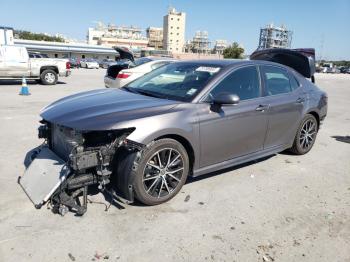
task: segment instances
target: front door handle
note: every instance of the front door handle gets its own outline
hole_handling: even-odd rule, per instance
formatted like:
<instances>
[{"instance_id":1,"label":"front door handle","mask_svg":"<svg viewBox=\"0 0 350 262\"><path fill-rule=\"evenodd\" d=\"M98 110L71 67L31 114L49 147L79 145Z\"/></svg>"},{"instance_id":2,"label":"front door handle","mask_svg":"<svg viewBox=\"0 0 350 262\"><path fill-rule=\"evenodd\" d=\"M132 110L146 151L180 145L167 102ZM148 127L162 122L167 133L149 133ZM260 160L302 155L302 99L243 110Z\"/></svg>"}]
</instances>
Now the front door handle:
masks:
<instances>
[{"instance_id":1,"label":"front door handle","mask_svg":"<svg viewBox=\"0 0 350 262\"><path fill-rule=\"evenodd\" d=\"M269 106L267 105L260 105L254 110L263 112L268 109Z\"/></svg>"},{"instance_id":2,"label":"front door handle","mask_svg":"<svg viewBox=\"0 0 350 262\"><path fill-rule=\"evenodd\" d=\"M301 103L305 102L305 99L300 97L296 100L296 103Z\"/></svg>"}]
</instances>

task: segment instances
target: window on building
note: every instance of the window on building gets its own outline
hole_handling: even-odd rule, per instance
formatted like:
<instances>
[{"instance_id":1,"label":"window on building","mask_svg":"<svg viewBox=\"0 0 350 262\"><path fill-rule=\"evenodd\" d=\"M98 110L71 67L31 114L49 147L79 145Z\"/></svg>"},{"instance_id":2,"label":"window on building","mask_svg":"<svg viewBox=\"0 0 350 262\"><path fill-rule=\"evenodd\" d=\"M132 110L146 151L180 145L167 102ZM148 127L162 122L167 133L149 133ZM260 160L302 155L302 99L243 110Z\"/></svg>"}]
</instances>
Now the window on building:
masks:
<instances>
[{"instance_id":1,"label":"window on building","mask_svg":"<svg viewBox=\"0 0 350 262\"><path fill-rule=\"evenodd\" d=\"M179 35L179 33L176 34Z\"/></svg>"},{"instance_id":2,"label":"window on building","mask_svg":"<svg viewBox=\"0 0 350 262\"><path fill-rule=\"evenodd\" d=\"M85 55L82 55L82 59L85 59Z\"/></svg>"},{"instance_id":3,"label":"window on building","mask_svg":"<svg viewBox=\"0 0 350 262\"><path fill-rule=\"evenodd\" d=\"M53 55L56 57L54 58L58 58L58 54Z\"/></svg>"},{"instance_id":4,"label":"window on building","mask_svg":"<svg viewBox=\"0 0 350 262\"><path fill-rule=\"evenodd\" d=\"M178 21L180 21L179 17L177 20Z\"/></svg>"},{"instance_id":5,"label":"window on building","mask_svg":"<svg viewBox=\"0 0 350 262\"><path fill-rule=\"evenodd\" d=\"M268 95L276 95L291 92L290 82L289 79L287 71L281 68L272 66L262 66L263 75L266 85L266 91Z\"/></svg>"}]
</instances>

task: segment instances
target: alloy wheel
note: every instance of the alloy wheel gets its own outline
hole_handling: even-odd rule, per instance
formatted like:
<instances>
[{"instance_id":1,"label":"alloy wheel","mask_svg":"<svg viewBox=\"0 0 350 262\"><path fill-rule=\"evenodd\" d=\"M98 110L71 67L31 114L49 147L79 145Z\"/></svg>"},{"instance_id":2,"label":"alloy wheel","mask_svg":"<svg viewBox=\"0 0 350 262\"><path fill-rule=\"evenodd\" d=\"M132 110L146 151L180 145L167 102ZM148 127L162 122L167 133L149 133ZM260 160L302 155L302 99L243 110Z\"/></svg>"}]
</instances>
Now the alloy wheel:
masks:
<instances>
[{"instance_id":1,"label":"alloy wheel","mask_svg":"<svg viewBox=\"0 0 350 262\"><path fill-rule=\"evenodd\" d=\"M317 131L317 124L314 119L308 119L303 125L301 129L299 139L299 143L301 147L303 150L307 150L312 146L314 141L316 137Z\"/></svg>"},{"instance_id":2,"label":"alloy wheel","mask_svg":"<svg viewBox=\"0 0 350 262\"><path fill-rule=\"evenodd\" d=\"M144 188L147 194L153 197L158 198L166 197L174 191L180 183L184 170L184 163L183 158L180 153L176 150L172 148L165 148L159 150L152 155L148 160L145 166L142 180Z\"/></svg>"}]
</instances>

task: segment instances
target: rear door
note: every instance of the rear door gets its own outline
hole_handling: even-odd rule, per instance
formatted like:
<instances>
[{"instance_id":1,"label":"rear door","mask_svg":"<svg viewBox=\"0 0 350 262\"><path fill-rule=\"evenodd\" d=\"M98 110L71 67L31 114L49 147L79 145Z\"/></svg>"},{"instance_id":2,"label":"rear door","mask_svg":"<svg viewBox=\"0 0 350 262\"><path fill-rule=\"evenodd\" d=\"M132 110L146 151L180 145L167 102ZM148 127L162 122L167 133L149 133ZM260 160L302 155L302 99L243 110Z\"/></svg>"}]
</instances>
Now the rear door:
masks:
<instances>
[{"instance_id":1,"label":"rear door","mask_svg":"<svg viewBox=\"0 0 350 262\"><path fill-rule=\"evenodd\" d=\"M285 68L276 66L265 65L260 67L261 74L264 84L264 90L265 102L269 105L268 114L268 129L264 145L265 149L277 146L285 145L291 143L293 140L302 117L302 114L305 100L304 99L305 94L297 81Z\"/></svg>"}]
</instances>

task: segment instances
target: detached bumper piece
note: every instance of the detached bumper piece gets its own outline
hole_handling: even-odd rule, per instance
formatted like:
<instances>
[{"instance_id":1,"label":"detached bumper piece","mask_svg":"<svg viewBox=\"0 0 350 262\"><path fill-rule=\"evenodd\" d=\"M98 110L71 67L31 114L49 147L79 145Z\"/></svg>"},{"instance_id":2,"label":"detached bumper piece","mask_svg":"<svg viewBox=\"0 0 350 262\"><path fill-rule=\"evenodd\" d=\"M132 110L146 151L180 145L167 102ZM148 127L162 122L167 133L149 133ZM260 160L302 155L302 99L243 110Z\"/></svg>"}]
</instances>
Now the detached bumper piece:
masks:
<instances>
[{"instance_id":1,"label":"detached bumper piece","mask_svg":"<svg viewBox=\"0 0 350 262\"><path fill-rule=\"evenodd\" d=\"M91 185L97 187L99 191L106 193L111 197L111 201L117 201L129 204L133 202L133 194L132 183L129 175L125 172L117 173L115 168L120 164L115 160L122 154L129 154L130 152L142 150L143 145L126 139L127 133L118 135L106 141L105 138L98 135L94 136L94 143L84 144L76 142L80 139L79 134L62 129L61 133L67 133L70 137L63 137L56 135L52 140L52 131L49 126L44 125L39 128L39 137L47 139L48 145L42 147L28 168L23 176L19 178L19 183L37 209L49 201L54 213L58 213L64 215L69 211L75 212L79 216L83 215L87 210L87 200L88 189ZM118 177L123 183L111 186L112 174ZM113 186L118 190L119 194L114 191Z\"/></svg>"},{"instance_id":2,"label":"detached bumper piece","mask_svg":"<svg viewBox=\"0 0 350 262\"><path fill-rule=\"evenodd\" d=\"M19 183L31 201L32 201L36 208L40 208L44 204L67 177L70 171L65 164L65 162L61 159L53 152L47 147L43 147L37 155L22 177L19 178Z\"/></svg>"}]
</instances>

